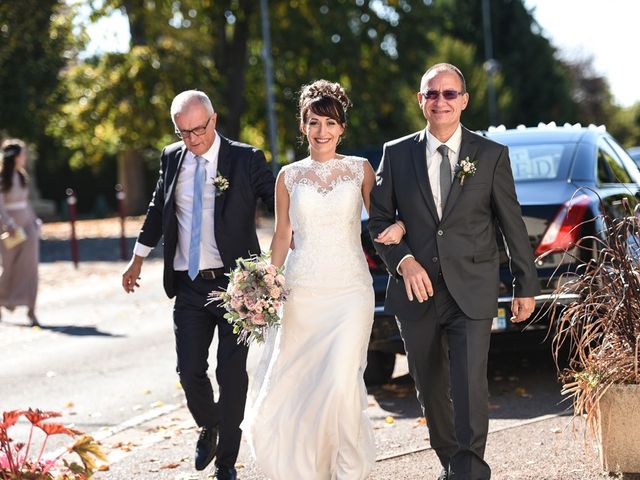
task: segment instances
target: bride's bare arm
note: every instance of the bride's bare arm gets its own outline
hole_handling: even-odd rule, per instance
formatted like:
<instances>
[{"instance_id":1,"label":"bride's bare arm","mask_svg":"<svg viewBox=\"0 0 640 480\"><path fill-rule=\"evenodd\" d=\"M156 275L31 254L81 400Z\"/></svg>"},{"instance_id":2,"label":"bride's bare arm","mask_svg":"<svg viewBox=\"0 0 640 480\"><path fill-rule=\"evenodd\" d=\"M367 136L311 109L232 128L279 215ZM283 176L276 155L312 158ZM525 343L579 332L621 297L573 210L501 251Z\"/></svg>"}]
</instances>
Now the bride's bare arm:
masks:
<instances>
[{"instance_id":1,"label":"bride's bare arm","mask_svg":"<svg viewBox=\"0 0 640 480\"><path fill-rule=\"evenodd\" d=\"M364 205L366 209L367 213L369 213L370 201L370 194L372 190L373 186L375 182L375 173L370 163L367 160L364 164L364 176L362 184L362 194Z\"/></svg>"},{"instance_id":2,"label":"bride's bare arm","mask_svg":"<svg viewBox=\"0 0 640 480\"><path fill-rule=\"evenodd\" d=\"M278 267L283 265L288 252L292 237L292 231L289 216L289 207L290 201L289 194L284 181L284 172L281 170L276 181L275 194L275 231L272 239L270 248L271 252L271 260L272 264Z\"/></svg>"},{"instance_id":3,"label":"bride's bare arm","mask_svg":"<svg viewBox=\"0 0 640 480\"><path fill-rule=\"evenodd\" d=\"M398 220L383 231L373 240L379 243L383 243L387 245L399 243L406 232L406 227L402 221ZM365 162L364 167L364 177L362 185L362 194L365 207L368 213L369 212L370 200L370 196L375 180L375 173L369 162Z\"/></svg>"}]
</instances>

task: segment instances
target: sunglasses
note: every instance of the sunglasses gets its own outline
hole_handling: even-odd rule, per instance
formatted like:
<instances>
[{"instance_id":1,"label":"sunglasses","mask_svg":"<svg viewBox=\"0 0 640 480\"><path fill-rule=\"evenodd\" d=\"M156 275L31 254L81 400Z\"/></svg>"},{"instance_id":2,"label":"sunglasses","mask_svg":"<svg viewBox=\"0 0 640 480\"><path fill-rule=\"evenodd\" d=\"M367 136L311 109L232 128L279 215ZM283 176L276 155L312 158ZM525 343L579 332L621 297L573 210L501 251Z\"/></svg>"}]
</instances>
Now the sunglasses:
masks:
<instances>
[{"instance_id":1,"label":"sunglasses","mask_svg":"<svg viewBox=\"0 0 640 480\"><path fill-rule=\"evenodd\" d=\"M435 100L441 95L446 100L454 100L459 96L464 95L464 92L460 92L453 90L445 90L441 92L437 90L429 90L426 92L420 92L420 95L426 100Z\"/></svg>"}]
</instances>

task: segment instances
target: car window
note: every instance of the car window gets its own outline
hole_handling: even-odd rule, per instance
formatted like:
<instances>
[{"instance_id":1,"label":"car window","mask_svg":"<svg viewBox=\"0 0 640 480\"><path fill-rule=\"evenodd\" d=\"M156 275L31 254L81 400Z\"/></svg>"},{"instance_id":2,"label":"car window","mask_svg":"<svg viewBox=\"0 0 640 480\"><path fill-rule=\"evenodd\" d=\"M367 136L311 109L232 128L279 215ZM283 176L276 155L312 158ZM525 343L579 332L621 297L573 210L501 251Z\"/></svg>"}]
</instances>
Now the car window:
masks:
<instances>
[{"instance_id":1,"label":"car window","mask_svg":"<svg viewBox=\"0 0 640 480\"><path fill-rule=\"evenodd\" d=\"M559 171L567 146L562 144L537 144L533 145L517 145L509 147L510 156L513 174L515 181L532 180L552 180L558 178Z\"/></svg>"},{"instance_id":2,"label":"car window","mask_svg":"<svg viewBox=\"0 0 640 480\"><path fill-rule=\"evenodd\" d=\"M606 136L605 138L606 143L613 149L617 156L621 161L628 173L631 178L631 182L640 183L640 171L638 171L638 167L637 163L633 157L612 138Z\"/></svg>"},{"instance_id":3,"label":"car window","mask_svg":"<svg viewBox=\"0 0 640 480\"><path fill-rule=\"evenodd\" d=\"M598 182L603 184L610 183L632 183L631 177L624 165L608 143L601 139L598 143L597 162L597 170Z\"/></svg>"}]
</instances>

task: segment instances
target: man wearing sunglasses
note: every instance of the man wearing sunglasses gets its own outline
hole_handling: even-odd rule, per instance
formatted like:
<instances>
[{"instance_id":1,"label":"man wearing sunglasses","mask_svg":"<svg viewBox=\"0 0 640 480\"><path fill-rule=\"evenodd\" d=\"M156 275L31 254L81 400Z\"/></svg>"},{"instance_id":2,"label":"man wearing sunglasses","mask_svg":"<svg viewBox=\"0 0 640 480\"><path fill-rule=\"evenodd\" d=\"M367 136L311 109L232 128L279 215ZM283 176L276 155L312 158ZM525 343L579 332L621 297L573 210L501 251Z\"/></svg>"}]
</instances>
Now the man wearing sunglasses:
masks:
<instances>
[{"instance_id":1,"label":"man wearing sunglasses","mask_svg":"<svg viewBox=\"0 0 640 480\"><path fill-rule=\"evenodd\" d=\"M173 314L177 359L177 369L190 412L201 430L196 447L195 468L201 471L216 457L216 480L236 479L235 462L239 451L241 436L240 424L243 418L248 382L246 370L247 346L238 343L232 327L223 317L225 312L214 303L207 305L209 292L225 289L228 283L227 273L234 267L236 259L260 252L255 223L256 203L259 198L272 210L274 201L274 178L261 150L225 138L216 131L217 116L209 99L203 92L191 90L176 95L170 107L176 135L182 140L164 148L161 155L160 175L130 262L123 275L122 286L128 294L137 288L143 260L164 236L164 289L170 298L176 297ZM207 374L209 348L217 326L218 336L216 376L220 390L219 401L215 402L211 383Z\"/></svg>"},{"instance_id":2,"label":"man wearing sunglasses","mask_svg":"<svg viewBox=\"0 0 640 480\"><path fill-rule=\"evenodd\" d=\"M397 245L374 244L390 273L385 308L395 315L402 335L410 369L428 425L430 441L443 467L438 480L488 480L492 471L483 459L488 429L488 398L487 361L492 321L498 308L499 258L496 231L500 230L507 246L514 283L511 321L522 322L532 314L539 288L532 252L516 195L507 148L469 131L461 125L460 118L469 101L463 74L452 64L437 64L427 70L422 78L417 100L427 122L426 129L386 144L371 198L369 229L373 238L399 218L406 224L406 234Z\"/></svg>"}]
</instances>

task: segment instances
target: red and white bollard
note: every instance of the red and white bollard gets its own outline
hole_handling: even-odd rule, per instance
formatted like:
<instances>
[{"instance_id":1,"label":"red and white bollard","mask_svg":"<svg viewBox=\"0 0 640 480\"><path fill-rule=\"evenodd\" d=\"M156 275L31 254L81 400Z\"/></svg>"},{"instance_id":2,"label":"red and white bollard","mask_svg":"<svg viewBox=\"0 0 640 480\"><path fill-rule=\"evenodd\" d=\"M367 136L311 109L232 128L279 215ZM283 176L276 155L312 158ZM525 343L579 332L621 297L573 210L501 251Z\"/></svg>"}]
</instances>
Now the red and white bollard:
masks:
<instances>
[{"instance_id":1,"label":"red and white bollard","mask_svg":"<svg viewBox=\"0 0 640 480\"><path fill-rule=\"evenodd\" d=\"M71 226L71 237L70 241L71 251L71 258L77 270L79 262L78 245L75 227L75 223L77 216L77 199L74 192L71 188L66 189L68 210L69 214L69 218Z\"/></svg>"}]
</instances>

